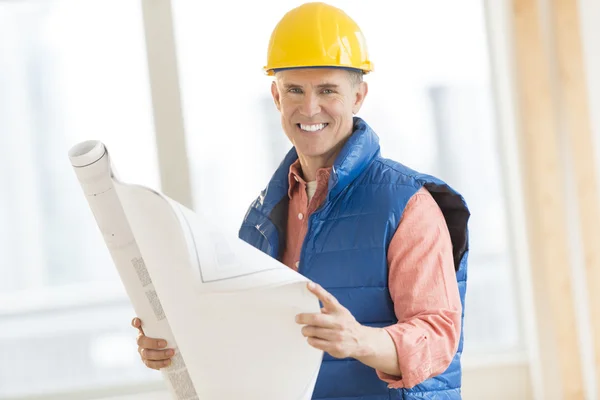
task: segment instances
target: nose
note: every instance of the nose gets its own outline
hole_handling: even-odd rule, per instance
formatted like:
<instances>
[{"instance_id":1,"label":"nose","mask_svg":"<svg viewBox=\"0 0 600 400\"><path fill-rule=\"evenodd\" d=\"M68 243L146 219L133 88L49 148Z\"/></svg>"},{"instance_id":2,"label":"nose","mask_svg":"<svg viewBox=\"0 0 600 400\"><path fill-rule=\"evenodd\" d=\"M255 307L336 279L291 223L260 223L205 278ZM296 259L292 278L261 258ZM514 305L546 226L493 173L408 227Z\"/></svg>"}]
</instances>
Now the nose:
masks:
<instances>
[{"instance_id":1,"label":"nose","mask_svg":"<svg viewBox=\"0 0 600 400\"><path fill-rule=\"evenodd\" d=\"M318 97L308 92L304 97L300 109L300 113L304 116L309 118L314 116L320 113L321 109Z\"/></svg>"}]
</instances>

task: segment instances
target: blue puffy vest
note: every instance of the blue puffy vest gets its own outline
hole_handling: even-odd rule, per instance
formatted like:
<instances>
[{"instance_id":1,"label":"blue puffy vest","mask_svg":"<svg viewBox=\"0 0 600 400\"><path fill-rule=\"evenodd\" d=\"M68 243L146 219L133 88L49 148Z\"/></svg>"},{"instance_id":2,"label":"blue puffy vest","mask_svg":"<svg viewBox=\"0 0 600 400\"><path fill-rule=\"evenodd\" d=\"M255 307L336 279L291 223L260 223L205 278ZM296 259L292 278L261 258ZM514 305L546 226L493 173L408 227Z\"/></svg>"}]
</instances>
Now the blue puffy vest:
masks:
<instances>
[{"instance_id":1,"label":"blue puffy vest","mask_svg":"<svg viewBox=\"0 0 600 400\"><path fill-rule=\"evenodd\" d=\"M334 163L328 186L328 193L324 204L309 217L307 234L301 249L299 272L331 293L348 309L361 324L376 327L383 327L397 323L388 287L387 249L400 221L407 202L424 185L439 205L445 217L451 235L456 275L464 314L467 271L468 236L467 224L469 211L462 197L445 183L432 176L421 174L398 163L381 157L378 137L362 119L355 117L353 133L347 141ZM373 369L354 359L336 359L325 352L312 399L359 400L460 400L461 372L460 360L463 344L462 332L456 355L445 372L410 389L389 389L386 383L380 380ZM277 259L281 259L285 244L288 201L288 179L289 167L298 157L293 148L287 155L260 196L249 207L239 232L239 238Z\"/></svg>"}]
</instances>

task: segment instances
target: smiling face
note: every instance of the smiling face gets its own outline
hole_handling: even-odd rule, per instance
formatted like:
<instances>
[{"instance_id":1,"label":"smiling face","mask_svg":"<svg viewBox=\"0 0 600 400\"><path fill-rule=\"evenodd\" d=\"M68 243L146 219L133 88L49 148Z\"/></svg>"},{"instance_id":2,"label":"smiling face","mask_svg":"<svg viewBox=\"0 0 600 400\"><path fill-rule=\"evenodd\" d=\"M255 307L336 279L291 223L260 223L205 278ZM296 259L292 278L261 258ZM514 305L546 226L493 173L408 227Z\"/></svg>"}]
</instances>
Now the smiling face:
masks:
<instances>
[{"instance_id":1,"label":"smiling face","mask_svg":"<svg viewBox=\"0 0 600 400\"><path fill-rule=\"evenodd\" d=\"M277 72L271 89L275 103L281 115L281 120L284 131L296 149L303 169L313 169L331 165L348 137L353 133L353 115L357 113L361 107L368 90L366 83L361 80L355 79L355 75L347 70L335 68L305 68L284 70Z\"/></svg>"}]
</instances>

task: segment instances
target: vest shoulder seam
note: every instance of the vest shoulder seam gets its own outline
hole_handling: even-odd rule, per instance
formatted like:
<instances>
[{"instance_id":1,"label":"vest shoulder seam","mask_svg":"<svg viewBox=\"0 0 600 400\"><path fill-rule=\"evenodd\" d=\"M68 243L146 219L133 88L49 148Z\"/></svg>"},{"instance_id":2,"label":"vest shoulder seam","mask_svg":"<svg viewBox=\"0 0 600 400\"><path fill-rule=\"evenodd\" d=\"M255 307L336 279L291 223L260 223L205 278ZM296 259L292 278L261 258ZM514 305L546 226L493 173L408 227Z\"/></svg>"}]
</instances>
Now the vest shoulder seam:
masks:
<instances>
[{"instance_id":1,"label":"vest shoulder seam","mask_svg":"<svg viewBox=\"0 0 600 400\"><path fill-rule=\"evenodd\" d=\"M382 165L388 167L396 173L410 181L396 182L377 182L377 181L365 183L360 183L366 185L380 185L399 186L403 186L413 188L418 188L424 184L421 179L417 176L420 175L418 172L413 170L408 167L404 166L404 168L413 172L409 174L399 168L399 163L393 160L382 158L384 157L378 157L373 160L370 168L374 168L375 164ZM367 176L372 177L374 175L370 175L367 171ZM413 183L411 184L410 179Z\"/></svg>"}]
</instances>

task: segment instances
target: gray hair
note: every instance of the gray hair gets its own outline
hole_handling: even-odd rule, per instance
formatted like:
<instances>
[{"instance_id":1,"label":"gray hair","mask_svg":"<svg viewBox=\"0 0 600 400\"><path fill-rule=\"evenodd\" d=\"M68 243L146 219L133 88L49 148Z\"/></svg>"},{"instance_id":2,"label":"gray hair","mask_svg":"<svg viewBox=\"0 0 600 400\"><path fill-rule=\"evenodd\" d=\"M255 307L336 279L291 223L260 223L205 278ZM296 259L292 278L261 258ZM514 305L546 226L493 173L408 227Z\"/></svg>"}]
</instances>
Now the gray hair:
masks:
<instances>
[{"instance_id":1,"label":"gray hair","mask_svg":"<svg viewBox=\"0 0 600 400\"><path fill-rule=\"evenodd\" d=\"M363 71L359 70L348 70L349 75L349 79L353 87L363 82L363 75L364 75Z\"/></svg>"}]
</instances>

